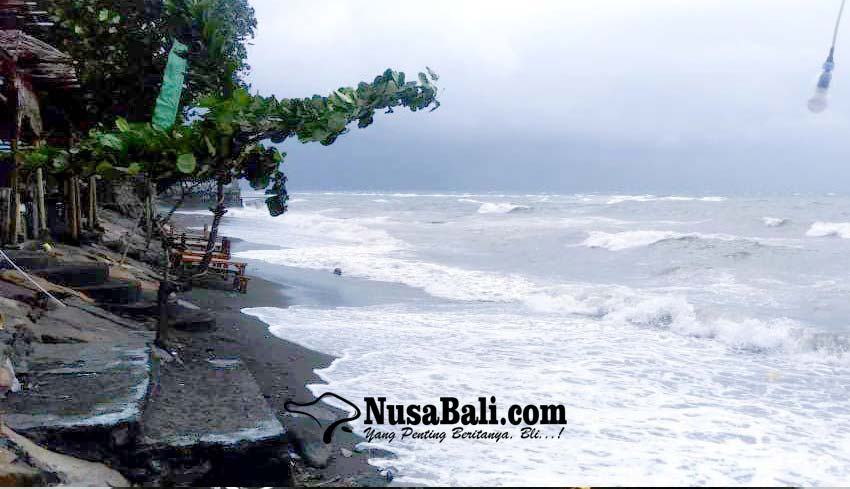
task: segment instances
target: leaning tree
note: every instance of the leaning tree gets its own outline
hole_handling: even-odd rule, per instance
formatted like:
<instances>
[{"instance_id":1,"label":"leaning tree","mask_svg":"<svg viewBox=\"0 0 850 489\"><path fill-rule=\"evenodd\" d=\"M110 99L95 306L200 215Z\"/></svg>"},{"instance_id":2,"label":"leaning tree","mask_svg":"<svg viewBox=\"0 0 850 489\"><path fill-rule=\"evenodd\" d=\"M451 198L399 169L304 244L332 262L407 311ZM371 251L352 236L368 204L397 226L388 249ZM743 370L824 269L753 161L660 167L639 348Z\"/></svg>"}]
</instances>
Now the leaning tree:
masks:
<instances>
[{"instance_id":1,"label":"leaning tree","mask_svg":"<svg viewBox=\"0 0 850 489\"><path fill-rule=\"evenodd\" d=\"M122 36L118 54L102 62L92 58L95 40L91 40L71 54L82 58L84 91L107 87L106 96L115 97L129 90L128 100L152 102L148 72L128 69L115 60L129 59L133 36L143 36L141 59L150 60L161 70L165 65L168 34L174 38L174 46L187 46L188 71L176 122L166 124L145 122L149 117L96 104L93 111L102 122L70 149L42 146L31 151L26 158L28 168L42 168L52 174L99 175L107 179L144 178L148 195L190 182L214 182L217 200L212 208L213 220L205 252L196 272L203 275L209 267L222 218L226 212L224 187L235 180L246 179L254 189L267 191L266 206L274 217L287 210L286 177L282 169L284 154L272 145L294 138L303 143L332 144L354 124L363 129L373 123L376 112L401 107L414 111L439 108L436 74L429 69L409 81L404 73L388 69L370 82L361 82L355 87L342 87L325 96L286 99L250 94L241 76L246 70L244 43L256 24L245 0L136 0L112 3L99 0L54 0L55 15L65 28L83 36L89 28L103 36ZM122 15L129 5L142 3L146 8L135 16ZM162 244L165 260L161 296L168 279L167 243ZM81 15L66 6L81 4L97 17ZM142 32L122 33L122 22L134 22ZM100 24L86 27L95 17Z\"/></svg>"}]
</instances>

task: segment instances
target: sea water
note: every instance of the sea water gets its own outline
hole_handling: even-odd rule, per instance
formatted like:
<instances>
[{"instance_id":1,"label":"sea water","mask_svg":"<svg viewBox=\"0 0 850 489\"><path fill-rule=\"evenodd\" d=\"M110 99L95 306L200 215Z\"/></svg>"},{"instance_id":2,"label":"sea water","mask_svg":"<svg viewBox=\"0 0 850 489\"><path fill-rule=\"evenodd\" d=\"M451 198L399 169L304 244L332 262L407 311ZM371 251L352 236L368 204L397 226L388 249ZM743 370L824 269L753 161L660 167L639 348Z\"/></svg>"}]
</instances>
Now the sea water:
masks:
<instances>
[{"instance_id":1,"label":"sea water","mask_svg":"<svg viewBox=\"0 0 850 489\"><path fill-rule=\"evenodd\" d=\"M567 428L541 428L549 437L537 440L399 440L371 444L394 452L397 458L372 460L380 468L391 468L400 484L526 485L541 484L620 485L670 484L842 485L850 476L850 199L834 196L747 198L714 196L298 193L285 216L270 218L259 200L231 210L224 219L223 233L245 240L236 256L251 262L251 274L284 281L289 277L322 277L324 289L365 291L358 300L333 300L351 295L339 291L288 309L270 306L243 311L266 322L274 335L338 357L329 368L318 372L326 384L310 386L316 394L329 391L350 399L382 395L394 403L435 403L447 395L468 403L494 395L500 404L560 404L567 407ZM366 428L360 419L353 426L362 434Z\"/></svg>"}]
</instances>

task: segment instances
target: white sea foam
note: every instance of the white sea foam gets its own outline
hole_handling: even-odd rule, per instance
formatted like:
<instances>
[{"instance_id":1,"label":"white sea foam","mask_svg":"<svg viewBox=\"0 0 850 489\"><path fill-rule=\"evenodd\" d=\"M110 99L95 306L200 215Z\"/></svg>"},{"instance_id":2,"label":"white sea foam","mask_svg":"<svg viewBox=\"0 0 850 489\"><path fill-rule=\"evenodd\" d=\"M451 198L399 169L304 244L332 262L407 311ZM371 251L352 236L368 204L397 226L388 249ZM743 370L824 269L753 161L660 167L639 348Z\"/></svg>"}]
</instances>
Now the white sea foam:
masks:
<instances>
[{"instance_id":1,"label":"white sea foam","mask_svg":"<svg viewBox=\"0 0 850 489\"><path fill-rule=\"evenodd\" d=\"M815 222L807 232L806 235L812 237L822 237L833 236L845 239L850 239L850 222L822 222Z\"/></svg>"},{"instance_id":2,"label":"white sea foam","mask_svg":"<svg viewBox=\"0 0 850 489\"><path fill-rule=\"evenodd\" d=\"M463 301L508 302L516 300L533 287L531 283L522 277L466 269L416 260L400 250L357 245L338 245L295 249L246 251L235 253L237 258L261 260L269 263L321 270L332 270L338 267L345 270L346 275L380 281L400 283L423 290L436 297Z\"/></svg>"},{"instance_id":3,"label":"white sea foam","mask_svg":"<svg viewBox=\"0 0 850 489\"><path fill-rule=\"evenodd\" d=\"M618 251L636 247L640 247L650 245L663 240L674 239L685 236L684 234L671 231L659 231L649 230L647 231L627 231L615 233L610 233L599 231L592 231L588 233L588 237L582 244L587 247L596 248L605 248L612 251Z\"/></svg>"},{"instance_id":4,"label":"white sea foam","mask_svg":"<svg viewBox=\"0 0 850 489\"><path fill-rule=\"evenodd\" d=\"M414 260L403 250L377 249L355 245L339 245L296 249L258 250L235 253L237 257L264 261L268 263L307 268L329 270L339 267L346 271L346 275L374 280L399 283L421 289L433 296L452 300L501 303L516 303L538 313L585 316L614 324L623 324L667 330L683 335L717 340L733 347L745 349L805 353L817 350L816 333L791 320L781 319L766 321L744 318L740 320L702 317L683 294L633 290L625 286L577 283L556 285L539 283L522 276L473 270ZM841 353L841 345L820 345L825 350Z\"/></svg>"},{"instance_id":5,"label":"white sea foam","mask_svg":"<svg viewBox=\"0 0 850 489\"><path fill-rule=\"evenodd\" d=\"M393 402L435 402L448 394L470 403L480 396L496 395L500 406L516 403L563 403L570 421L562 440L514 440L496 445L479 442L392 443L397 459L373 461L381 467L394 466L402 484L479 485L559 484L566 480L592 484L650 484L658 482L707 485L834 485L850 478L850 416L843 379L850 375L847 329L826 330L820 321L840 299L842 278L831 255L797 252L780 239L746 238L738 234L765 231L759 215L797 215L775 202L734 207L719 207L696 198L651 198L683 202L668 206L600 207L606 196L534 203L541 211L501 218L472 212L489 201L536 202L529 196L458 195L435 204L434 197L393 199L394 206L368 206L345 194L311 197L308 209L296 207L282 218L269 218L265 209L236 209L224 219L227 232L246 240L283 247L236 254L274 264L329 270L339 266L350 276L401 283L424 290L435 298L390 305L350 308L261 308L244 311L269 323L273 334L339 357L321 376L328 384L310 386L316 393L331 391L356 400L368 395L385 396ZM564 250L564 245L633 250L630 254ZM667 239L682 243L659 253L639 250ZM726 253L744 247L754 257L741 262ZM716 254L692 243L726 241ZM782 242L783 246L762 249L752 244ZM799 269L816 275L810 288ZM675 265L679 271L659 275L658 270Z\"/></svg>"},{"instance_id":6,"label":"white sea foam","mask_svg":"<svg viewBox=\"0 0 850 489\"><path fill-rule=\"evenodd\" d=\"M661 197L653 195L614 195L607 200L606 204L613 205L628 202L645 202L668 201L676 201L689 202L693 201L708 202L723 202L727 200L727 198L718 196L694 197L686 196L665 196Z\"/></svg>"},{"instance_id":7,"label":"white sea foam","mask_svg":"<svg viewBox=\"0 0 850 489\"><path fill-rule=\"evenodd\" d=\"M508 203L496 203L484 202L478 210L478 214L505 214L518 211L526 211L532 209L527 206Z\"/></svg>"},{"instance_id":8,"label":"white sea foam","mask_svg":"<svg viewBox=\"0 0 850 489\"><path fill-rule=\"evenodd\" d=\"M833 380L850 376L847 366L826 366L781 355L758 355L731 348L726 344L670 331L677 322L691 322L694 313L690 305L673 300L635 298L630 307L601 320L577 316L550 315L532 316L504 307L487 309L431 308L427 310L401 305L335 309L289 308L256 308L243 311L268 323L272 334L339 357L330 368L317 372L326 383L309 386L314 393L332 392L357 401L366 396L386 396L391 403L437 403L442 396L456 396L462 403L473 403L478 396L496 396L501 413L509 404L556 403L565 405L569 423L560 439L522 440L514 429L514 438L498 443L447 439L444 443L399 440L365 445L392 450L398 457L371 461L380 467L394 467L400 484L469 485L546 485L571 480L590 485L643 485L662 480L670 484L733 485L834 485L850 478L850 424L844 384ZM769 335L774 326L744 323L743 334L767 334L766 345L782 344ZM543 427L542 435L558 435L560 428ZM353 426L360 433L365 427L359 419ZM712 334L725 334L722 324Z\"/></svg>"},{"instance_id":9,"label":"white sea foam","mask_svg":"<svg viewBox=\"0 0 850 489\"><path fill-rule=\"evenodd\" d=\"M619 251L632 248L647 246L668 240L691 239L729 241L741 240L746 241L756 241L750 238L743 238L735 236L722 234L684 233L669 231L643 230L635 230L612 233L597 231L591 231L582 245L591 248L603 248L613 251Z\"/></svg>"},{"instance_id":10,"label":"white sea foam","mask_svg":"<svg viewBox=\"0 0 850 489\"><path fill-rule=\"evenodd\" d=\"M785 225L790 221L784 218L768 217L762 217L762 221L766 227L780 227Z\"/></svg>"}]
</instances>

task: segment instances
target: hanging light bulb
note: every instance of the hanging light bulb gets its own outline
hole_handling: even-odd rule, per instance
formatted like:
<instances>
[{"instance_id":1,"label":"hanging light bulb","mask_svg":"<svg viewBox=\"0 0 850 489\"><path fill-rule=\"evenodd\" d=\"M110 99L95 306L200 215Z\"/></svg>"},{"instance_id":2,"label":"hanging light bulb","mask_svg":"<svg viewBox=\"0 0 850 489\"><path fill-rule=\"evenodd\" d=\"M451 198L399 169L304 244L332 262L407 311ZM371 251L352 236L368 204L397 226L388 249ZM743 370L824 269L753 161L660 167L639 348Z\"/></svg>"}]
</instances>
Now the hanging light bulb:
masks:
<instances>
[{"instance_id":1,"label":"hanging light bulb","mask_svg":"<svg viewBox=\"0 0 850 489\"><path fill-rule=\"evenodd\" d=\"M818 80L814 95L809 100L807 105L810 111L814 113L822 113L828 106L827 96L832 77L832 72L834 68L834 53L841 20L846 0L842 0L836 21L829 54L823 65L823 70Z\"/></svg>"},{"instance_id":2,"label":"hanging light bulb","mask_svg":"<svg viewBox=\"0 0 850 489\"><path fill-rule=\"evenodd\" d=\"M828 104L827 96L832 77L832 72L834 68L834 62L833 58L834 48L832 48L828 57L823 66L823 70L820 76L813 96L808 102L808 107L811 112L816 113L822 112L827 108Z\"/></svg>"}]
</instances>

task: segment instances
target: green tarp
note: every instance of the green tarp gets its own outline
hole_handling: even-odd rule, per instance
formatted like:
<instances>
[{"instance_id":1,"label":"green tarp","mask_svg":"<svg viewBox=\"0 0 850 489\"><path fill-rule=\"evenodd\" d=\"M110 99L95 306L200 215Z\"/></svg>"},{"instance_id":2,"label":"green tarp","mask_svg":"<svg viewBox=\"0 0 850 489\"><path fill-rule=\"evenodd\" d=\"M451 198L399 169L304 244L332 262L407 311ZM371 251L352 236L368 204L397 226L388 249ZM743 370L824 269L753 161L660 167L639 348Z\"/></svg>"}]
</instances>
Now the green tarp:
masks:
<instances>
[{"instance_id":1,"label":"green tarp","mask_svg":"<svg viewBox=\"0 0 850 489\"><path fill-rule=\"evenodd\" d=\"M187 52L187 46L175 40L169 54L162 85L155 107L152 123L156 127L163 130L169 129L174 125L179 107L187 65L187 61L181 56Z\"/></svg>"}]
</instances>

